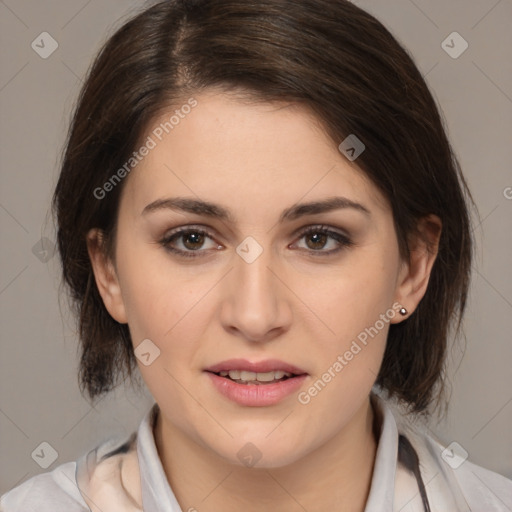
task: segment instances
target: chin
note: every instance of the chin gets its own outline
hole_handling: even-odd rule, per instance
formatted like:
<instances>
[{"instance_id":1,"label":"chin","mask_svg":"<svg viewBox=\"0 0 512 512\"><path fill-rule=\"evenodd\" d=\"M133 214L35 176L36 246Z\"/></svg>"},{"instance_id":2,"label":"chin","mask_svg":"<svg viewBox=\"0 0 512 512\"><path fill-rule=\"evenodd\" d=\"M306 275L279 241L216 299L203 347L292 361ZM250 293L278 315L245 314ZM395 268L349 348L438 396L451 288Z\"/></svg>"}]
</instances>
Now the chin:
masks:
<instances>
[{"instance_id":1,"label":"chin","mask_svg":"<svg viewBox=\"0 0 512 512\"><path fill-rule=\"evenodd\" d=\"M296 443L292 443L288 438L288 443L284 443L282 437L277 437L270 441L266 434L260 434L252 437L248 436L236 438L230 441L228 445L214 447L210 445L210 448L230 464L237 466L253 469L265 469L280 468L291 464L297 461L304 453L304 444L303 439Z\"/></svg>"}]
</instances>

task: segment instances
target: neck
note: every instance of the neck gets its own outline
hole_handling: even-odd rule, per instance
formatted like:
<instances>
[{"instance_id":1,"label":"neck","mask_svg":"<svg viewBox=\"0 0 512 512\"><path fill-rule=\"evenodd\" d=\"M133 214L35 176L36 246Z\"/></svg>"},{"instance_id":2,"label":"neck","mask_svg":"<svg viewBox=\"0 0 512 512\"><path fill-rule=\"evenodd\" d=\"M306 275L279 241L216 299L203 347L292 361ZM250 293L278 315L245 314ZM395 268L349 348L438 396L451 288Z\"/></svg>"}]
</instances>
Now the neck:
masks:
<instances>
[{"instance_id":1,"label":"neck","mask_svg":"<svg viewBox=\"0 0 512 512\"><path fill-rule=\"evenodd\" d=\"M200 446L173 426L166 423L159 412L154 432L157 449L168 480L182 510L200 510L204 512L227 512L243 510L262 512L271 509L287 512L326 510L343 510L349 512L363 512L370 489L379 429L369 398L342 431L338 433L326 443L299 460L281 468L248 468L231 464L224 459Z\"/></svg>"}]
</instances>

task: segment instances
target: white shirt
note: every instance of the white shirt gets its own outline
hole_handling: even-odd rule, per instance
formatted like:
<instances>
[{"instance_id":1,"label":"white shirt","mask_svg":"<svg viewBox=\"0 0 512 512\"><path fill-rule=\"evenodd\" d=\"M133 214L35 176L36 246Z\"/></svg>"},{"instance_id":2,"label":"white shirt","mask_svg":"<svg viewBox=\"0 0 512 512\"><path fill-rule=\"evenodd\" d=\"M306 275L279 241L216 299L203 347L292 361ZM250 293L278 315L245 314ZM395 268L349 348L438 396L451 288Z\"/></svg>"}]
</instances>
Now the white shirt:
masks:
<instances>
[{"instance_id":1,"label":"white shirt","mask_svg":"<svg viewBox=\"0 0 512 512\"><path fill-rule=\"evenodd\" d=\"M35 476L0 497L0 512L189 512L181 509L167 479L157 452L153 432L159 406L155 403L145 416L138 429L128 439L107 441L74 462L63 463L52 471ZM419 458L419 469L431 512L512 512L512 480L462 459L454 451L448 450L441 456L445 448L431 436L412 428L378 396L372 394L372 402L380 427L380 432L371 486L365 512L422 512L426 510L421 499L418 480L407 467L407 461L416 458L404 446L404 440L400 441L400 434L404 435Z\"/></svg>"}]
</instances>

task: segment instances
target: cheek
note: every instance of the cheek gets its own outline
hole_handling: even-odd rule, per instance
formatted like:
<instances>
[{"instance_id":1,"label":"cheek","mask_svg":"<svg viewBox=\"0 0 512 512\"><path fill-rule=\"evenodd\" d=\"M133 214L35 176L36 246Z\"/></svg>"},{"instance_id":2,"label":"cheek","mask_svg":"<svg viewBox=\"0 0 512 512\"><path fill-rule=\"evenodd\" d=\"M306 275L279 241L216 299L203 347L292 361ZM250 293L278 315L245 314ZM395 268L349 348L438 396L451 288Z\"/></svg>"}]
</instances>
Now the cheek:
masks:
<instances>
[{"instance_id":1,"label":"cheek","mask_svg":"<svg viewBox=\"0 0 512 512\"><path fill-rule=\"evenodd\" d=\"M189 281L185 280L177 273L168 271L154 272L152 267L147 268L139 258L125 285L127 312L130 333L137 356L139 343L146 343L152 356L149 365L145 364L143 358L138 358L137 364L142 377L155 400L167 411L180 411L180 415L187 417L198 414L195 403L184 390L189 387L190 373L195 364L195 358L204 329L199 320L207 316L207 304L199 301L207 287L203 280ZM174 423L180 423L179 417L174 417Z\"/></svg>"},{"instance_id":2,"label":"cheek","mask_svg":"<svg viewBox=\"0 0 512 512\"><path fill-rule=\"evenodd\" d=\"M311 303L330 329L331 333L337 339L346 341L355 338L360 333L374 325L393 305L395 293L396 268L394 255L386 255L368 251L368 254L360 254L356 257L350 259L327 279L319 280L312 279L307 285L306 296L311 297ZM379 322L378 327L383 330Z\"/></svg>"},{"instance_id":3,"label":"cheek","mask_svg":"<svg viewBox=\"0 0 512 512\"><path fill-rule=\"evenodd\" d=\"M345 408L357 403L369 392L378 374L385 349L390 322L397 314L397 309L393 307L394 301L397 254L392 251L386 252L375 247L360 252L357 258L348 258L338 271L332 274L332 279L320 281L313 280L308 284L306 293L322 321L316 329L315 350L317 361L315 374L312 379L312 386L307 389L302 403L311 400L313 408L318 410L328 404L335 404L339 407Z\"/></svg>"},{"instance_id":4,"label":"cheek","mask_svg":"<svg viewBox=\"0 0 512 512\"><path fill-rule=\"evenodd\" d=\"M158 347L160 354L154 365L167 368L178 378L186 375L186 370L194 366L194 357L210 321L212 306L211 296L206 294L215 284L218 277L207 272L199 272L192 267L186 268L171 264L164 253L152 247L143 246L119 262L124 302L133 344L135 348L144 340L148 339ZM142 374L154 379L155 371L148 372L146 367L139 365Z\"/></svg>"},{"instance_id":5,"label":"cheek","mask_svg":"<svg viewBox=\"0 0 512 512\"><path fill-rule=\"evenodd\" d=\"M142 279L134 278L126 287L124 291L127 316L134 346L143 338L150 338L159 346L161 350L177 352L191 347L190 340L194 338L194 327L189 321L192 317L196 318L195 307L201 299L200 294L195 292L197 283L192 287L182 282L175 276L172 280L162 273L157 276L145 275ZM181 344L173 341L181 337ZM183 329L188 328L183 334ZM204 286L199 287L204 290Z\"/></svg>"},{"instance_id":6,"label":"cheek","mask_svg":"<svg viewBox=\"0 0 512 512\"><path fill-rule=\"evenodd\" d=\"M137 239L135 234L125 229L124 236L119 236L117 251L118 266L123 299L130 328L135 346L141 339L150 338L161 339L185 313L188 303L192 301L194 294L185 276L176 271L175 267L166 264L166 256L163 249Z\"/></svg>"},{"instance_id":7,"label":"cheek","mask_svg":"<svg viewBox=\"0 0 512 512\"><path fill-rule=\"evenodd\" d=\"M310 417L316 418L316 424L329 425L329 430L333 432L338 430L354 415L370 392L378 375L385 349L390 322L398 312L393 307L393 289L391 280L382 278L381 274L372 272L358 273L350 272L336 282L326 283L314 303L331 332L327 332L323 325L318 328L315 340L315 371L305 388L298 397L298 401ZM319 334L323 326L323 335Z\"/></svg>"}]
</instances>

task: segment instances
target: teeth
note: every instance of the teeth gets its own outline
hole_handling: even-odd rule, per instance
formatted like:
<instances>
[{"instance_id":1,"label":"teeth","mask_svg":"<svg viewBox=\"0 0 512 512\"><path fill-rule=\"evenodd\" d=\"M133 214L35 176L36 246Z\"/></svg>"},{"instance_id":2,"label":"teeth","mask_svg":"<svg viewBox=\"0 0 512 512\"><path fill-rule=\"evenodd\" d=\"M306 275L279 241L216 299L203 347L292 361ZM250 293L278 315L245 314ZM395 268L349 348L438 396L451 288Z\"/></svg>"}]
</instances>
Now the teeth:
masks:
<instances>
[{"instance_id":1,"label":"teeth","mask_svg":"<svg viewBox=\"0 0 512 512\"><path fill-rule=\"evenodd\" d=\"M257 380L257 374L254 372L245 371L242 371L238 372L234 372L239 374L239 379L246 382L251 381ZM230 378L234 378L231 375L230 376Z\"/></svg>"},{"instance_id":2,"label":"teeth","mask_svg":"<svg viewBox=\"0 0 512 512\"><path fill-rule=\"evenodd\" d=\"M229 376L230 379L235 380L239 380L245 382L252 382L256 381L261 382L270 382L276 380L282 379L284 377L292 377L293 374L279 370L277 371L272 371L263 373L259 373L247 371L232 370L230 371L223 371L219 372L219 375L225 377Z\"/></svg>"}]
</instances>

